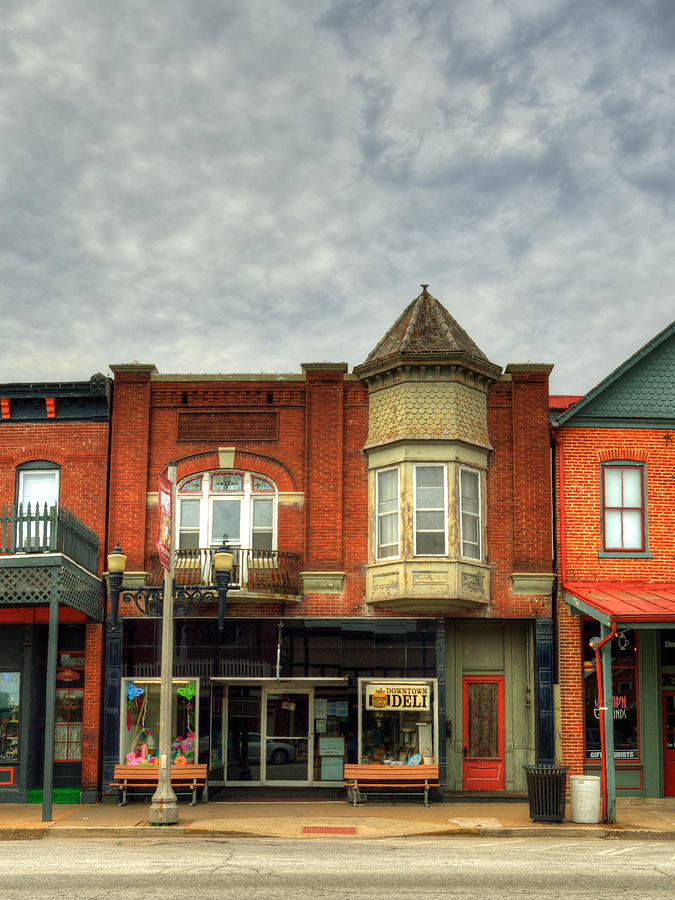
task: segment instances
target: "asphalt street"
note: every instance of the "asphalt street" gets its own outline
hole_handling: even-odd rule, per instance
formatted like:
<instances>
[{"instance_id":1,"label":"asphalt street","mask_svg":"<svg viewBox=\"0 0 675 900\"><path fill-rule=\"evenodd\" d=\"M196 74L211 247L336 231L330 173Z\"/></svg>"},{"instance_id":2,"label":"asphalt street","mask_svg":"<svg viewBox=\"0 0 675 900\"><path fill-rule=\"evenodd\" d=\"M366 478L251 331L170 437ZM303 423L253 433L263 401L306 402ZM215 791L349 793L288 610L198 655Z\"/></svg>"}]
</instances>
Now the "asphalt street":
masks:
<instances>
[{"instance_id":1,"label":"asphalt street","mask_svg":"<svg viewBox=\"0 0 675 900\"><path fill-rule=\"evenodd\" d=\"M137 900L207 897L242 898L375 898L491 897L661 898L672 896L675 890L675 842L652 840L643 841L524 839L447 838L291 841L247 839L144 839L24 841L0 844L0 898L121 898Z\"/></svg>"}]
</instances>

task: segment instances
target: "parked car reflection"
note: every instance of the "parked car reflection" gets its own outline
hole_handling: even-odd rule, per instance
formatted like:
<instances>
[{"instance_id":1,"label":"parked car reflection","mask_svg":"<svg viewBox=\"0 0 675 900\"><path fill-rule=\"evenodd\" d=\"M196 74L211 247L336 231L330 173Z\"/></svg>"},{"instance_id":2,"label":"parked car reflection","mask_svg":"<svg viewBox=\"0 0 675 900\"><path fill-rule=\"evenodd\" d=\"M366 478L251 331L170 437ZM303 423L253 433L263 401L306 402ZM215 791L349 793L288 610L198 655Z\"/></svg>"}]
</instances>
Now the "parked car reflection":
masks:
<instances>
[{"instance_id":1,"label":"parked car reflection","mask_svg":"<svg viewBox=\"0 0 675 900\"><path fill-rule=\"evenodd\" d=\"M241 737L238 736L232 746L233 736L230 734L228 750L228 762L246 759L250 762L260 762L260 733L249 732ZM295 747L289 743L268 739L266 743L266 760L268 764L279 765L294 761L295 757Z\"/></svg>"}]
</instances>

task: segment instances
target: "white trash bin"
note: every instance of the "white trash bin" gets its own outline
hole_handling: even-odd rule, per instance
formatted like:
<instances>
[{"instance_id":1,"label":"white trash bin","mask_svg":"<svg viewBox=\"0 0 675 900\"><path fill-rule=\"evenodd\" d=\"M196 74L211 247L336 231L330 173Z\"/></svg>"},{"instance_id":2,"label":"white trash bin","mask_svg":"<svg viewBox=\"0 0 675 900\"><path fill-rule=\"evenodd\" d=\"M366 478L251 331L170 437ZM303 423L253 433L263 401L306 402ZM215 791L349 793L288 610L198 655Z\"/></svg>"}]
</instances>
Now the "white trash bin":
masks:
<instances>
[{"instance_id":1,"label":"white trash bin","mask_svg":"<svg viewBox=\"0 0 675 900\"><path fill-rule=\"evenodd\" d=\"M571 821L575 823L588 824L595 824L601 821L601 805L602 801L601 790L601 778L597 776L570 776L570 801Z\"/></svg>"}]
</instances>

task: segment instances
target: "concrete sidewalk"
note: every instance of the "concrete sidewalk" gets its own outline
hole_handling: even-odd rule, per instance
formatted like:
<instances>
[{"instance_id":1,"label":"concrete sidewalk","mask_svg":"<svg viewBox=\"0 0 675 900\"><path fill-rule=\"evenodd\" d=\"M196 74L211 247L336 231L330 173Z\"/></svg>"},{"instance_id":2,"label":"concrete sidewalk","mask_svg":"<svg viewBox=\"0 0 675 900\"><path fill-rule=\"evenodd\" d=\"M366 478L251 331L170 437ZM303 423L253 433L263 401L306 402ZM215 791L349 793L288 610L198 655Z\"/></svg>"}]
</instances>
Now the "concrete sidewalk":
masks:
<instances>
[{"instance_id":1,"label":"concrete sidewalk","mask_svg":"<svg viewBox=\"0 0 675 900\"><path fill-rule=\"evenodd\" d=\"M56 838L81 838L130 837L139 838L212 837L221 836L291 838L373 838L456 835L499 837L612 838L675 840L675 803L674 799L645 801L625 799L617 801L618 826L582 825L570 822L569 807L563 824L531 822L528 802L479 802L455 801L435 802L428 809L421 803L404 802L396 804L372 800L356 808L343 801L318 801L220 802L200 803L193 807L179 802L179 823L165 827L151 826L148 821L149 803L138 801L121 808L112 801L89 805L54 805L52 822L41 822L42 809L39 804L0 804L0 840Z\"/></svg>"}]
</instances>

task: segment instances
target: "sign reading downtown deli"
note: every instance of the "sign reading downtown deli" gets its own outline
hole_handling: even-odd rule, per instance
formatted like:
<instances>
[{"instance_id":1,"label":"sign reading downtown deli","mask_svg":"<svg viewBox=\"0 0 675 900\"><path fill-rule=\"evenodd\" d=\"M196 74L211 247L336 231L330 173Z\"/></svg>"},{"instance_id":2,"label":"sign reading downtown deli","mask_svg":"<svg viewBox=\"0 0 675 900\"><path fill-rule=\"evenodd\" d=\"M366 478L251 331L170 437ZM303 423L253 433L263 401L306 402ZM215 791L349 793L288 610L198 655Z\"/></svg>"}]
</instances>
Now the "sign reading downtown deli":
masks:
<instances>
[{"instance_id":1,"label":"sign reading downtown deli","mask_svg":"<svg viewBox=\"0 0 675 900\"><path fill-rule=\"evenodd\" d=\"M158 524L156 544L160 563L165 569L170 569L170 552L172 521L172 482L161 473L158 480Z\"/></svg>"},{"instance_id":2,"label":"sign reading downtown deli","mask_svg":"<svg viewBox=\"0 0 675 900\"><path fill-rule=\"evenodd\" d=\"M430 710L431 690L430 685L421 683L399 682L401 683L366 683L366 699L365 708L369 710L376 710L380 709L397 710L412 709L426 711Z\"/></svg>"}]
</instances>

